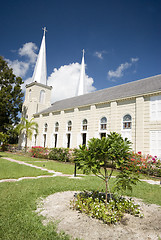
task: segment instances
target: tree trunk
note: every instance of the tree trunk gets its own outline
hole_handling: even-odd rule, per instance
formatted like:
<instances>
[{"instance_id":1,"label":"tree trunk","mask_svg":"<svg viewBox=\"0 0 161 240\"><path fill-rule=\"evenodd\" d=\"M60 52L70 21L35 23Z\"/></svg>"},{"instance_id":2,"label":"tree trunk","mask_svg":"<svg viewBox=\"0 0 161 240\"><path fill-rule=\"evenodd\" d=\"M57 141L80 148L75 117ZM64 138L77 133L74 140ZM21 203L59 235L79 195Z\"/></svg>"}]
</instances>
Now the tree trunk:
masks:
<instances>
[{"instance_id":1,"label":"tree trunk","mask_svg":"<svg viewBox=\"0 0 161 240\"><path fill-rule=\"evenodd\" d=\"M107 170L108 169L104 168L105 174L105 183L106 187L105 194L105 206L107 206L107 194L108 182L107 184L108 179L106 175L107 175Z\"/></svg>"},{"instance_id":2,"label":"tree trunk","mask_svg":"<svg viewBox=\"0 0 161 240\"><path fill-rule=\"evenodd\" d=\"M105 205L107 208L107 189L108 187L107 178L105 178L106 189L105 196Z\"/></svg>"},{"instance_id":3,"label":"tree trunk","mask_svg":"<svg viewBox=\"0 0 161 240\"><path fill-rule=\"evenodd\" d=\"M26 133L25 140L25 154L27 151L27 135Z\"/></svg>"}]
</instances>

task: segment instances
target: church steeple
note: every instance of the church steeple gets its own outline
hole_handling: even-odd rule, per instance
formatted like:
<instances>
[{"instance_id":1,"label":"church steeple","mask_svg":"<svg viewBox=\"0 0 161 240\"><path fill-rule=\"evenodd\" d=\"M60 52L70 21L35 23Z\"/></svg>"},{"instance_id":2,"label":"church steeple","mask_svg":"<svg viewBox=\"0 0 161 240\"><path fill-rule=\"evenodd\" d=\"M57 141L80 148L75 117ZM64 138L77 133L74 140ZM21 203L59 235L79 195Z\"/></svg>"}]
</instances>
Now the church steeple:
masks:
<instances>
[{"instance_id":1,"label":"church steeple","mask_svg":"<svg viewBox=\"0 0 161 240\"><path fill-rule=\"evenodd\" d=\"M42 40L41 45L38 56L36 64L34 71L32 80L33 82L37 82L42 84L47 85L47 76L46 59L46 54L45 37L46 27L44 27L43 30L44 32Z\"/></svg>"},{"instance_id":2,"label":"church steeple","mask_svg":"<svg viewBox=\"0 0 161 240\"><path fill-rule=\"evenodd\" d=\"M85 94L85 69L84 56L84 52L85 52L83 48L83 53L81 67L80 78L78 83L77 96Z\"/></svg>"}]
</instances>

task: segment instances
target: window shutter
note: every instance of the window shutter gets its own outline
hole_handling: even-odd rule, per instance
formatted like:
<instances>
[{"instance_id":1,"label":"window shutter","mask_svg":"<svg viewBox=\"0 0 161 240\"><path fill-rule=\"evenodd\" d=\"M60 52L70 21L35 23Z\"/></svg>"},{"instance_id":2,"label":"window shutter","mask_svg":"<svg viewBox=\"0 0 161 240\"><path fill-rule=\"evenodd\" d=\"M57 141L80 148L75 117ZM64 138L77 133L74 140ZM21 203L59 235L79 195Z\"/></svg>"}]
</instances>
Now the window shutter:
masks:
<instances>
[{"instance_id":1,"label":"window shutter","mask_svg":"<svg viewBox=\"0 0 161 240\"><path fill-rule=\"evenodd\" d=\"M150 116L152 121L157 121L159 120L160 122L161 118L161 96L154 96L150 98Z\"/></svg>"},{"instance_id":2,"label":"window shutter","mask_svg":"<svg viewBox=\"0 0 161 240\"><path fill-rule=\"evenodd\" d=\"M161 158L161 131L150 131L150 154L153 156L158 156L156 157Z\"/></svg>"},{"instance_id":3,"label":"window shutter","mask_svg":"<svg viewBox=\"0 0 161 240\"><path fill-rule=\"evenodd\" d=\"M157 154L158 158L160 158L161 160L161 131L158 131L158 156Z\"/></svg>"},{"instance_id":4,"label":"window shutter","mask_svg":"<svg viewBox=\"0 0 161 240\"><path fill-rule=\"evenodd\" d=\"M151 97L151 102L150 106L151 104L150 109L151 120L156 120L157 114L156 116L157 108L157 103L155 97Z\"/></svg>"},{"instance_id":5,"label":"window shutter","mask_svg":"<svg viewBox=\"0 0 161 240\"><path fill-rule=\"evenodd\" d=\"M158 96L157 107L158 116L157 119L160 120L161 120L161 96Z\"/></svg>"}]
</instances>

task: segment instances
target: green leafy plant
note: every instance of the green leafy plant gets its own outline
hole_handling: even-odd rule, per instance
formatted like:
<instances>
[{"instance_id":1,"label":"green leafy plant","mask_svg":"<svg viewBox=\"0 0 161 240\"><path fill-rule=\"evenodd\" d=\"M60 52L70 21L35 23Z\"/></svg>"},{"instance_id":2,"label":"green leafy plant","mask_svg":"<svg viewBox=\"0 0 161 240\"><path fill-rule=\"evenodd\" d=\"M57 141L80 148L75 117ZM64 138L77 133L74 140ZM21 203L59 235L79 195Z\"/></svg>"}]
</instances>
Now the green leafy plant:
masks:
<instances>
[{"instance_id":1,"label":"green leafy plant","mask_svg":"<svg viewBox=\"0 0 161 240\"><path fill-rule=\"evenodd\" d=\"M90 216L103 221L105 223L106 223L110 224L115 223L121 220L125 212L135 216L139 216L142 217L143 215L141 214L140 207L139 205L134 203L134 202L131 198L127 198L115 196L111 199L109 196L108 201L106 205L105 199L105 195L106 194L95 191L97 192L89 192L85 191L78 194L77 195L73 201L71 201L71 204L73 208Z\"/></svg>"},{"instance_id":2,"label":"green leafy plant","mask_svg":"<svg viewBox=\"0 0 161 240\"><path fill-rule=\"evenodd\" d=\"M14 128L19 121L19 112L21 112L23 100L24 95L22 91L21 85L23 82L21 78L20 77L16 77L13 73L13 69L9 67L7 62L6 62L2 56L0 56L0 132L6 133L9 137L8 141L13 143L12 141L15 136Z\"/></svg>"},{"instance_id":3,"label":"green leafy plant","mask_svg":"<svg viewBox=\"0 0 161 240\"><path fill-rule=\"evenodd\" d=\"M132 164L129 168L129 163L131 163L131 142L126 139L124 140L121 135L115 132L111 132L113 133L108 134L107 138L97 139L99 138L93 138L88 141L88 148L84 145L79 149L75 151L75 162L77 165L78 169L82 169L87 175L91 172L100 178L105 182L106 190L106 197L105 202L107 205L107 196L108 192L110 193L109 181L115 168L121 170L119 175L118 173L115 189L120 190L132 189L132 185L136 183L139 179L135 173Z\"/></svg>"},{"instance_id":4,"label":"green leafy plant","mask_svg":"<svg viewBox=\"0 0 161 240\"><path fill-rule=\"evenodd\" d=\"M71 150L67 148L52 148L50 151L49 155L49 159L54 160L62 161L65 162L69 162L72 155L71 152Z\"/></svg>"},{"instance_id":5,"label":"green leafy plant","mask_svg":"<svg viewBox=\"0 0 161 240\"><path fill-rule=\"evenodd\" d=\"M2 146L1 149L2 151L6 151L7 149L8 135L6 133L0 132L0 146L2 142Z\"/></svg>"}]
</instances>

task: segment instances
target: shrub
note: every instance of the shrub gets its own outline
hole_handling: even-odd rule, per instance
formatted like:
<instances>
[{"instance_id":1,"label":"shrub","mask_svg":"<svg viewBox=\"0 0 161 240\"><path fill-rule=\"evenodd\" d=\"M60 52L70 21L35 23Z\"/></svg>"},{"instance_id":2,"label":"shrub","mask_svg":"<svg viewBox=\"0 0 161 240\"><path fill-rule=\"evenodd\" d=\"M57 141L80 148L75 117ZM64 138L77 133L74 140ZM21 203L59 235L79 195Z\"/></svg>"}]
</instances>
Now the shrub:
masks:
<instances>
[{"instance_id":1,"label":"shrub","mask_svg":"<svg viewBox=\"0 0 161 240\"><path fill-rule=\"evenodd\" d=\"M49 154L49 159L54 160L62 161L65 162L69 162L70 160L70 150L67 148L52 148Z\"/></svg>"},{"instance_id":2,"label":"shrub","mask_svg":"<svg viewBox=\"0 0 161 240\"><path fill-rule=\"evenodd\" d=\"M30 151L30 152L33 158L34 157L39 158L43 158L48 159L49 150L50 149L39 146L34 146Z\"/></svg>"},{"instance_id":3,"label":"shrub","mask_svg":"<svg viewBox=\"0 0 161 240\"><path fill-rule=\"evenodd\" d=\"M131 164L135 166L135 169L141 173L151 176L161 177L161 160L158 159L157 156L154 156L154 157L148 154L149 155L145 155L140 152L136 153L133 153L133 155L131 159Z\"/></svg>"},{"instance_id":4,"label":"shrub","mask_svg":"<svg viewBox=\"0 0 161 240\"><path fill-rule=\"evenodd\" d=\"M139 205L135 204L133 200L130 197L130 199L122 197L115 196L114 195L112 199L108 197L108 201L106 205L105 202L105 195L104 193L96 192L83 192L78 194L77 194L76 198L72 201L71 202L72 207L77 210L97 219L101 220L105 223L112 224L110 223L115 223L121 220L124 215L124 213L129 213L129 214L142 217L142 215L140 211Z\"/></svg>"}]
</instances>

